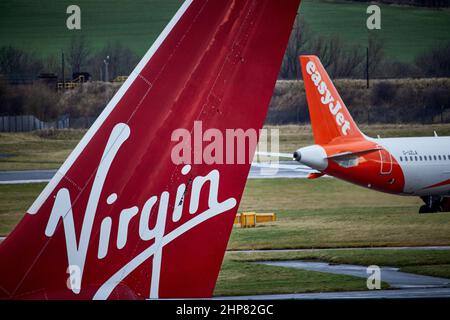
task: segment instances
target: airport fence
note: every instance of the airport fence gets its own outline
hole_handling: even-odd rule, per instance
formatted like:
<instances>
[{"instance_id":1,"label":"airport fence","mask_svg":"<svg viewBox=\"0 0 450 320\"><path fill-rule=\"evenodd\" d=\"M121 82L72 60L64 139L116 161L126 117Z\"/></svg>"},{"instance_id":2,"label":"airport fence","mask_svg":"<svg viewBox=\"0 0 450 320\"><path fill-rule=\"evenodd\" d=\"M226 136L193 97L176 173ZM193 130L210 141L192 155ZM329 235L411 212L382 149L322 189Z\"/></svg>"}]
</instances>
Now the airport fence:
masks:
<instances>
[{"instance_id":1,"label":"airport fence","mask_svg":"<svg viewBox=\"0 0 450 320\"><path fill-rule=\"evenodd\" d=\"M89 128L95 120L95 117L71 118L68 116L60 116L57 120L48 122L42 121L34 116L30 115L22 115L18 116L0 116L0 132L28 132L36 130L55 129L66 129L70 128L74 129Z\"/></svg>"}]
</instances>

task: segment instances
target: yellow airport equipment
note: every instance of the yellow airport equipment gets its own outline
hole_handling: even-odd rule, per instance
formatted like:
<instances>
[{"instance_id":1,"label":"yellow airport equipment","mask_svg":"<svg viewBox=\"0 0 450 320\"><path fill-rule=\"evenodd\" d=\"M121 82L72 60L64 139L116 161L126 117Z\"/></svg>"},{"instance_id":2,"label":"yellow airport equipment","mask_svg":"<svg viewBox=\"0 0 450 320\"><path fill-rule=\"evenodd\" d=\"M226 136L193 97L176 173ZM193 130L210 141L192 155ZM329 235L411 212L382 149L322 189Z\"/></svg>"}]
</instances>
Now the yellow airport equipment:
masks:
<instances>
[{"instance_id":1,"label":"yellow airport equipment","mask_svg":"<svg viewBox=\"0 0 450 320\"><path fill-rule=\"evenodd\" d=\"M64 88L65 89L74 89L80 85L81 84L70 81L68 81L64 83L63 82L59 82L57 86L59 90Z\"/></svg>"},{"instance_id":2,"label":"yellow airport equipment","mask_svg":"<svg viewBox=\"0 0 450 320\"><path fill-rule=\"evenodd\" d=\"M276 221L276 214L274 213L257 213L256 216L256 222L258 223L271 222Z\"/></svg>"},{"instance_id":3,"label":"yellow airport equipment","mask_svg":"<svg viewBox=\"0 0 450 320\"><path fill-rule=\"evenodd\" d=\"M248 212L244 212L236 215L234 222L235 225L240 224L241 228L246 228L255 227L257 223L261 223L270 222L276 221L276 214L274 213L262 213Z\"/></svg>"},{"instance_id":4,"label":"yellow airport equipment","mask_svg":"<svg viewBox=\"0 0 450 320\"><path fill-rule=\"evenodd\" d=\"M78 77L70 81L60 82L57 83L57 89L59 90L64 89L69 90L77 88L83 83L85 82L85 78L83 75L79 75Z\"/></svg>"},{"instance_id":5,"label":"yellow airport equipment","mask_svg":"<svg viewBox=\"0 0 450 320\"><path fill-rule=\"evenodd\" d=\"M256 213L254 212L243 212L240 216L240 223L242 228L246 228L255 227L256 225Z\"/></svg>"},{"instance_id":6,"label":"yellow airport equipment","mask_svg":"<svg viewBox=\"0 0 450 320\"><path fill-rule=\"evenodd\" d=\"M115 82L125 82L127 80L128 76L125 76L121 75L123 76L118 76L112 81Z\"/></svg>"}]
</instances>

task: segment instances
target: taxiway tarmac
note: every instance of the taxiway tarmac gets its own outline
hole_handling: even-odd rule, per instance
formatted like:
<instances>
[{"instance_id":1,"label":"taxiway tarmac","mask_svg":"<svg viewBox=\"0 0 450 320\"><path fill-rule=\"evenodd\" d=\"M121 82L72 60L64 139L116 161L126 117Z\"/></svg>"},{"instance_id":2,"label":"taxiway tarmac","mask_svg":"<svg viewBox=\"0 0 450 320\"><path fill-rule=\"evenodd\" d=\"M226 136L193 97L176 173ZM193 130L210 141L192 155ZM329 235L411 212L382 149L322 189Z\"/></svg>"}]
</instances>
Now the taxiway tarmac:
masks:
<instances>
[{"instance_id":1,"label":"taxiway tarmac","mask_svg":"<svg viewBox=\"0 0 450 320\"><path fill-rule=\"evenodd\" d=\"M284 161L279 163L275 163L272 165L266 165L259 163L253 163L250 170L248 178L252 179L259 178L306 178L309 173L313 170L301 165L294 161ZM49 182L57 170L25 170L23 171L0 171L0 184L17 184L32 183Z\"/></svg>"},{"instance_id":2,"label":"taxiway tarmac","mask_svg":"<svg viewBox=\"0 0 450 320\"><path fill-rule=\"evenodd\" d=\"M410 289L384 290L353 291L345 292L329 292L313 293L291 294L258 295L248 296L238 296L216 297L213 299L220 300L287 300L291 299L312 300L328 300L351 299L407 299L430 298L450 298L450 288L414 288Z\"/></svg>"}]
</instances>

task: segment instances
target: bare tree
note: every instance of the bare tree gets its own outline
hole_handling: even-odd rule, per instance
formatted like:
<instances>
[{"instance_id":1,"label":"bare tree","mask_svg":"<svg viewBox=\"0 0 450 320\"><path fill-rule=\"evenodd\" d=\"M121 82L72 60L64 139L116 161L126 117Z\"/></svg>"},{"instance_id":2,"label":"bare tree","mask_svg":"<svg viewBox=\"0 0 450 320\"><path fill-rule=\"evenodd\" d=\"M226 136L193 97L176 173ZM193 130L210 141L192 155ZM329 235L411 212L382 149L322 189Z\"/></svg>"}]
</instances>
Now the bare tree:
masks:
<instances>
[{"instance_id":1,"label":"bare tree","mask_svg":"<svg viewBox=\"0 0 450 320\"><path fill-rule=\"evenodd\" d=\"M45 72L50 73L58 74L60 72L61 66L61 58L59 58L55 55L48 55L43 61L43 67L45 71Z\"/></svg>"},{"instance_id":2,"label":"bare tree","mask_svg":"<svg viewBox=\"0 0 450 320\"><path fill-rule=\"evenodd\" d=\"M94 54L89 61L89 65L94 77L100 80L100 70L104 71L104 64L103 62L106 57L109 56L109 64L108 64L110 79L114 79L115 77L123 75L128 76L132 70L137 64L139 60L138 56L130 49L118 42L108 43L104 48Z\"/></svg>"},{"instance_id":3,"label":"bare tree","mask_svg":"<svg viewBox=\"0 0 450 320\"><path fill-rule=\"evenodd\" d=\"M321 60L324 67L332 78L355 78L362 77L362 67L364 60L364 56L363 49L357 45L351 46L345 46L341 39L337 36L326 37L318 36L311 43L310 52L318 56Z\"/></svg>"},{"instance_id":4,"label":"bare tree","mask_svg":"<svg viewBox=\"0 0 450 320\"><path fill-rule=\"evenodd\" d=\"M417 67L421 70L424 76L431 77L450 77L450 42L435 47L430 49L429 51L425 52L417 57L416 62Z\"/></svg>"},{"instance_id":5,"label":"bare tree","mask_svg":"<svg viewBox=\"0 0 450 320\"><path fill-rule=\"evenodd\" d=\"M298 59L299 55L306 54L312 54L316 55L320 58L322 63L329 73L331 77L362 77L362 65L364 61L364 50L358 46L346 46L339 37L335 36L326 37L314 35L303 18L298 16L295 23L286 51L280 73L280 78L287 79L296 79L301 78L301 73Z\"/></svg>"},{"instance_id":6,"label":"bare tree","mask_svg":"<svg viewBox=\"0 0 450 320\"><path fill-rule=\"evenodd\" d=\"M310 41L311 37L311 33L309 28L302 16L297 16L287 47L284 57L280 73L280 77L284 79L292 79L301 78L299 63L298 59L299 55L307 52L307 46Z\"/></svg>"},{"instance_id":7,"label":"bare tree","mask_svg":"<svg viewBox=\"0 0 450 320\"><path fill-rule=\"evenodd\" d=\"M368 40L369 58L369 63L368 67L369 73L372 78L375 77L380 76L382 72L381 67L382 69L382 63L384 59L384 42L382 38L375 33L369 32Z\"/></svg>"},{"instance_id":8,"label":"bare tree","mask_svg":"<svg viewBox=\"0 0 450 320\"><path fill-rule=\"evenodd\" d=\"M87 62L91 53L91 50L88 42L84 35L80 35L72 37L69 46L67 50L66 58L67 62L71 68L73 73L81 72L84 67L86 67Z\"/></svg>"},{"instance_id":9,"label":"bare tree","mask_svg":"<svg viewBox=\"0 0 450 320\"><path fill-rule=\"evenodd\" d=\"M0 48L0 73L10 78L19 79L24 79L35 78L43 68L42 63L36 56L34 53L28 53L17 48L10 46L5 46Z\"/></svg>"}]
</instances>

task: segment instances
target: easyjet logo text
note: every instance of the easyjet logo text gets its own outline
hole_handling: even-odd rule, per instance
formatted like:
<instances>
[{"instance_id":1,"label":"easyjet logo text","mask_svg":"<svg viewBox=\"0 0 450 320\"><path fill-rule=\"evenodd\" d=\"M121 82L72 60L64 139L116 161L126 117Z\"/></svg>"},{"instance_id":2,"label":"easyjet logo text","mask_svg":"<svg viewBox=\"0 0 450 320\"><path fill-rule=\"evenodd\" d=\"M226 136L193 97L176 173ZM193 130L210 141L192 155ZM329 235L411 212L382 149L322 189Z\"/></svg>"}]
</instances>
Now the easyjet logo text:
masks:
<instances>
[{"instance_id":1,"label":"easyjet logo text","mask_svg":"<svg viewBox=\"0 0 450 320\"><path fill-rule=\"evenodd\" d=\"M347 135L350 128L350 123L342 112L342 107L340 102L335 99L328 88L326 83L322 79L321 75L317 70L315 63L311 61L309 61L306 66L306 70L321 96L320 100L323 105L328 106L330 112L335 118L336 122L340 128L343 135Z\"/></svg>"}]
</instances>

